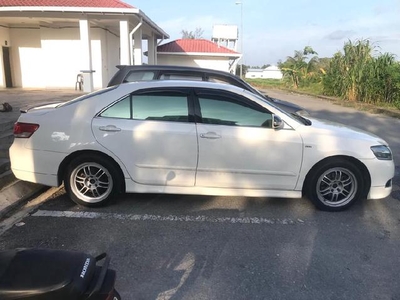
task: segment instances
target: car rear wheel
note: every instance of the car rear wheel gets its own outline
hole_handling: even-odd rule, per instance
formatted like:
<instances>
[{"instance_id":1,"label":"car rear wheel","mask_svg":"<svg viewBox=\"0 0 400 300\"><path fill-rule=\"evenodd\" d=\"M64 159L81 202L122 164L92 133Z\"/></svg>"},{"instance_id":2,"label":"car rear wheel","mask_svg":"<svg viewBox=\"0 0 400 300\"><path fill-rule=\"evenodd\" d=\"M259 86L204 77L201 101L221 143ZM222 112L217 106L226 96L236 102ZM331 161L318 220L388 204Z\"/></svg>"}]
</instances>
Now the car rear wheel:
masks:
<instances>
[{"instance_id":1,"label":"car rear wheel","mask_svg":"<svg viewBox=\"0 0 400 300\"><path fill-rule=\"evenodd\" d=\"M364 187L361 171L352 163L348 161L340 159L334 159L321 164L313 173L306 187L308 196L315 206L321 210L330 211L340 211L348 208L361 198Z\"/></svg>"},{"instance_id":2,"label":"car rear wheel","mask_svg":"<svg viewBox=\"0 0 400 300\"><path fill-rule=\"evenodd\" d=\"M104 158L96 155L84 155L72 160L68 167L64 181L66 191L70 198L76 203L80 205L93 207L105 205L116 194L119 182L118 173L114 165Z\"/></svg>"}]
</instances>

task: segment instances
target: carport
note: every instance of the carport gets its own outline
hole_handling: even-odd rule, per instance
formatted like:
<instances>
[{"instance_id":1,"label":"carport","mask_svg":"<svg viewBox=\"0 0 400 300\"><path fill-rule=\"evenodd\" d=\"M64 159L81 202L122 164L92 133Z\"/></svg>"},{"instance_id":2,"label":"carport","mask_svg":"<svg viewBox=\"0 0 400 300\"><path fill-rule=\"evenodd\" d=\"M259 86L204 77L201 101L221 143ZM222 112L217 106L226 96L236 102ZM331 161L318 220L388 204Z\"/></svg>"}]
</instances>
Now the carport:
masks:
<instances>
[{"instance_id":1,"label":"carport","mask_svg":"<svg viewBox=\"0 0 400 300\"><path fill-rule=\"evenodd\" d=\"M143 45L147 44L148 52L148 64L157 64L156 48L158 40L170 38L166 33L139 9L119 1L113 0L65 0L61 1L49 0L5 0L0 9L0 41L1 45L0 64L0 87L55 88L74 88L79 75L83 75L83 88L85 92L106 86L109 80L116 70L115 66L119 64L142 64Z\"/></svg>"}]
</instances>

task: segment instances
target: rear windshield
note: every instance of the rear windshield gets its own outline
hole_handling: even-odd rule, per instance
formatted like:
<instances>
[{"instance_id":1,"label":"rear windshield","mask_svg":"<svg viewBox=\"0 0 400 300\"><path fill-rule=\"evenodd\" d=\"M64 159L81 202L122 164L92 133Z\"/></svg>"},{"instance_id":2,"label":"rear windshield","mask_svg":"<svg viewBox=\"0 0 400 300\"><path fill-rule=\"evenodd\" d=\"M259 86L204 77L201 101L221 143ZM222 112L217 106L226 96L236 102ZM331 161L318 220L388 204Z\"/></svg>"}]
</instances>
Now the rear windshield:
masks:
<instances>
[{"instance_id":1,"label":"rear windshield","mask_svg":"<svg viewBox=\"0 0 400 300\"><path fill-rule=\"evenodd\" d=\"M108 92L117 88L119 86L114 86L110 87L93 92L76 98L62 103L57 106L57 107L61 107L66 106L79 102L104 93Z\"/></svg>"}]
</instances>

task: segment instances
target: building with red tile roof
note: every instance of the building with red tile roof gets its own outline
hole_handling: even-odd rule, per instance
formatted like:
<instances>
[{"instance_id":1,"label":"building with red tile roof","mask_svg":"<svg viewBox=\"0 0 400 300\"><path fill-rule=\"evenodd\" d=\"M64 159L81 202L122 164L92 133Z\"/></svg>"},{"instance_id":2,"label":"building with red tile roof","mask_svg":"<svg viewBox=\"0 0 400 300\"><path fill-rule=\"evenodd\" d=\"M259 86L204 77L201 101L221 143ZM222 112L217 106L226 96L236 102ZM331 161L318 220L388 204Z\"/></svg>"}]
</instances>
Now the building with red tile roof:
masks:
<instances>
[{"instance_id":1,"label":"building with red tile roof","mask_svg":"<svg viewBox=\"0 0 400 300\"><path fill-rule=\"evenodd\" d=\"M226 55L227 54L237 55L240 54L228 48L219 45L211 41L204 39L179 39L162 45L157 48L158 53L203 53L218 54L222 54Z\"/></svg>"},{"instance_id":2,"label":"building with red tile roof","mask_svg":"<svg viewBox=\"0 0 400 300\"><path fill-rule=\"evenodd\" d=\"M121 1L117 0L94 0L96 1L90 0L1 0L0 5L4 7L7 6L12 6L16 7L21 6L33 6L31 7L40 6L45 6L49 7L53 6L76 7L91 7L114 8L134 8L134 7Z\"/></svg>"},{"instance_id":3,"label":"building with red tile roof","mask_svg":"<svg viewBox=\"0 0 400 300\"><path fill-rule=\"evenodd\" d=\"M230 72L233 72L239 59L241 58L241 54L228 48L219 45L211 41L204 39L180 39L161 45L157 47L157 60L159 64L170 65L177 65L192 66L208 68Z\"/></svg>"},{"instance_id":4,"label":"building with red tile roof","mask_svg":"<svg viewBox=\"0 0 400 300\"><path fill-rule=\"evenodd\" d=\"M116 65L123 64L142 64L142 46L143 40L147 41L149 52L149 64L157 64L156 48L158 40L169 38L168 34L139 9L120 0L0 0L0 88L13 87L42 88L74 88L78 74L83 74L84 80L84 90L89 91L106 86L109 80L117 70Z\"/></svg>"}]
</instances>

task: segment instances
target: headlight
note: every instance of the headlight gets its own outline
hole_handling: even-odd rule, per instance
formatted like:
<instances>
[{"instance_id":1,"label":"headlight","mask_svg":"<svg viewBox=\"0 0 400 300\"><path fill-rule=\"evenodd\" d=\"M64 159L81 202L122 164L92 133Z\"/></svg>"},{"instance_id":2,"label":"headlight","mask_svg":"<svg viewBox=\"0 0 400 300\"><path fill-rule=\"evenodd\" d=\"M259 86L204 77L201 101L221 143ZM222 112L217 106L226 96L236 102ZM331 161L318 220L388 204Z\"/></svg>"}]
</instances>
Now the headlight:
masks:
<instances>
[{"instance_id":1,"label":"headlight","mask_svg":"<svg viewBox=\"0 0 400 300\"><path fill-rule=\"evenodd\" d=\"M371 149L377 159L382 160L392 160L392 153L389 147L382 145L378 145L380 146L372 146Z\"/></svg>"}]
</instances>

